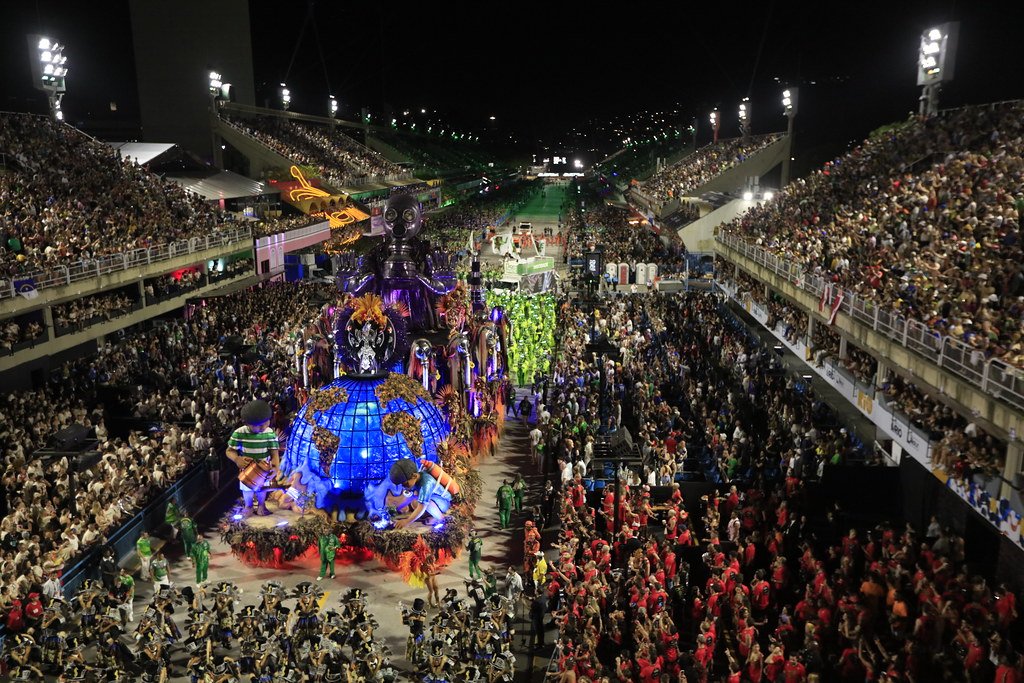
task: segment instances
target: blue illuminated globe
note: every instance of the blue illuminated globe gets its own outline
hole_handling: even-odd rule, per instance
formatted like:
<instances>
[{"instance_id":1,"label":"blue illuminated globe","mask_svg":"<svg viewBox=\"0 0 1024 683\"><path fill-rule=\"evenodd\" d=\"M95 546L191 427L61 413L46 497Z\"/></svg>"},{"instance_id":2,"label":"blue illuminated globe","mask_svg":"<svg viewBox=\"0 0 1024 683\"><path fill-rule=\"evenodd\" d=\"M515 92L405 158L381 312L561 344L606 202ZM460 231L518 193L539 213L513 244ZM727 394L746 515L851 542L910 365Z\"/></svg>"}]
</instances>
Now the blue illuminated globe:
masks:
<instances>
[{"instance_id":1,"label":"blue illuminated globe","mask_svg":"<svg viewBox=\"0 0 1024 683\"><path fill-rule=\"evenodd\" d=\"M441 412L426 395L416 396L414 403L402 397L392 397L384 403L378 398L378 389L387 381L403 381L415 385L415 381L405 376L392 374L386 377L368 378L345 376L316 392L297 414L293 423L282 463L282 471L289 476L299 471L308 493L315 493L317 508L332 507L331 498L361 496L367 483L375 484L388 476L391 465L399 459L415 457L401 431L389 435L384 428L403 412L412 418L402 418L411 429L418 426L422 439L423 458L438 462L437 444L449 435L448 423ZM324 445L328 452L323 454L317 444ZM328 450L337 444L333 454Z\"/></svg>"}]
</instances>

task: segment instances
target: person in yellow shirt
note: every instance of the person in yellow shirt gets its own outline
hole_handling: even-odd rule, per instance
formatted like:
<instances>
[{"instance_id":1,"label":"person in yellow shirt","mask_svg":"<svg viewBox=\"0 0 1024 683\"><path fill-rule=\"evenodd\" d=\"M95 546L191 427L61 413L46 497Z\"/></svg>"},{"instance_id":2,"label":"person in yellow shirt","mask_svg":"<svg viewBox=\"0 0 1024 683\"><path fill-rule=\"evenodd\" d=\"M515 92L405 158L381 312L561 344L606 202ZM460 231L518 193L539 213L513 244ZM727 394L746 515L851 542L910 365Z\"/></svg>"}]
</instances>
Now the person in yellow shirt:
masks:
<instances>
[{"instance_id":1,"label":"person in yellow shirt","mask_svg":"<svg viewBox=\"0 0 1024 683\"><path fill-rule=\"evenodd\" d=\"M548 571L548 566L545 558L543 552L537 551L535 554L536 560L533 568L533 572L532 576L535 588L538 590L542 589L545 584Z\"/></svg>"}]
</instances>

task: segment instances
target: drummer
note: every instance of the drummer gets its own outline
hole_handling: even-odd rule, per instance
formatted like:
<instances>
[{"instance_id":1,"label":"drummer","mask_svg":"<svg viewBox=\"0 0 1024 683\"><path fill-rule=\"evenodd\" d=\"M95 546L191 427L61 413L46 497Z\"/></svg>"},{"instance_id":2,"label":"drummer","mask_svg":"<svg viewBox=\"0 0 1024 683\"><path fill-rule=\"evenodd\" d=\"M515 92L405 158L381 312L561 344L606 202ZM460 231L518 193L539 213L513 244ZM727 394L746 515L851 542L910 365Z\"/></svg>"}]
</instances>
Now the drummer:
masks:
<instances>
[{"instance_id":1,"label":"drummer","mask_svg":"<svg viewBox=\"0 0 1024 683\"><path fill-rule=\"evenodd\" d=\"M241 417L245 424L234 431L229 438L226 454L242 471L256 460L272 465L265 481L272 482L279 472L279 442L276 433L269 426L273 410L266 402L259 400L252 400L242 408ZM240 480L239 485L244 501L244 514L249 514L252 509L254 493L259 505L257 515L269 515L265 502L268 491L260 485L250 486Z\"/></svg>"}]
</instances>

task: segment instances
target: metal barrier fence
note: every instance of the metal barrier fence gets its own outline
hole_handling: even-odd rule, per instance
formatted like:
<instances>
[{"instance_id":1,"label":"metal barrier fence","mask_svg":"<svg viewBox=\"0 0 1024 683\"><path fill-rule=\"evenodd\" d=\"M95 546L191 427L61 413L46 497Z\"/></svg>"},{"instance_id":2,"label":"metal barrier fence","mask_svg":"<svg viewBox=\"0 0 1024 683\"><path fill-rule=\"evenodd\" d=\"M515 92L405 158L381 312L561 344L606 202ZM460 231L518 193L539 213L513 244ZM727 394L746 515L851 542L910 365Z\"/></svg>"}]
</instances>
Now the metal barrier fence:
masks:
<instances>
[{"instance_id":1,"label":"metal barrier fence","mask_svg":"<svg viewBox=\"0 0 1024 683\"><path fill-rule=\"evenodd\" d=\"M180 256L197 253L220 247L247 242L251 247L252 229L249 225L232 229L214 232L206 236L176 241L147 248L137 249L86 260L45 271L40 271L12 276L8 279L0 279L0 300L14 298L18 293L14 285L15 281L31 280L32 286L37 290L61 286L140 266L167 261Z\"/></svg>"},{"instance_id":2,"label":"metal barrier fence","mask_svg":"<svg viewBox=\"0 0 1024 683\"><path fill-rule=\"evenodd\" d=\"M954 338L942 335L922 322L886 310L844 289L841 312L941 367L982 392L1019 410L1024 411L1024 371L997 359L986 359L980 351ZM810 274L801 266L770 253L761 247L749 243L738 235L721 232L715 236L718 242L792 283L797 288L819 298L825 293L827 284L824 279ZM832 296L838 295L840 290L832 288Z\"/></svg>"},{"instance_id":3,"label":"metal barrier fence","mask_svg":"<svg viewBox=\"0 0 1024 683\"><path fill-rule=\"evenodd\" d=\"M191 511L197 510L216 493L209 489L205 465L201 463L195 465L162 493L129 519L123 523L109 536L106 544L114 547L119 563L135 552L135 542L143 529L155 532L164 521L164 512L168 501L173 499L184 509ZM65 570L61 578L62 588L66 598L70 599L85 579L98 577L98 561L103 545L97 545L92 548L74 564Z\"/></svg>"}]
</instances>

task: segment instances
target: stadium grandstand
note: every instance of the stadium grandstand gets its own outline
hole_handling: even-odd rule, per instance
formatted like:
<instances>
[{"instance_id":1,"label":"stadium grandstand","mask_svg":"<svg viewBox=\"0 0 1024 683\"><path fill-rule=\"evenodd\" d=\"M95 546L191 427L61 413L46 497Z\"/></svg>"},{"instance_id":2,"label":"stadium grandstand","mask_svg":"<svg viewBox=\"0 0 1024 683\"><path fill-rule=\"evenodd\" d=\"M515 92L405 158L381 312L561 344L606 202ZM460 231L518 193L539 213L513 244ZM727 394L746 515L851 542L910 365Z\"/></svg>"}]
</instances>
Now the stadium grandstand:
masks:
<instances>
[{"instance_id":1,"label":"stadium grandstand","mask_svg":"<svg viewBox=\"0 0 1024 683\"><path fill-rule=\"evenodd\" d=\"M796 20L786 6L723 23L720 8L624 8L621 27L579 12L524 19L434 6L409 17L390 7L269 6L244 0L159 6L135 0L102 16L83 4L49 32L49 4L9 11L27 79L0 111L0 512L0 681L175 683L456 683L901 682L1024 683L1024 626L1017 603L1024 590L1024 248L1024 101L1007 68L1017 22L978 4L931 12L893 5L891 27L874 18ZM900 66L900 81L881 76L861 42L866 32L887 48L917 42L918 63ZM791 37L814 28L836 49L795 53ZM77 61L111 77L77 91ZM614 29L621 34L584 59L581 45Z\"/></svg>"}]
</instances>

